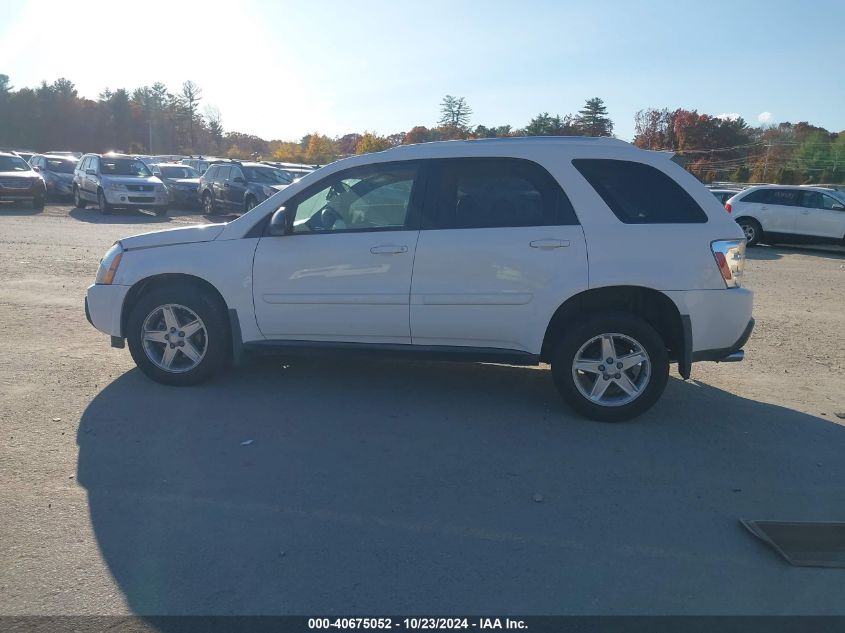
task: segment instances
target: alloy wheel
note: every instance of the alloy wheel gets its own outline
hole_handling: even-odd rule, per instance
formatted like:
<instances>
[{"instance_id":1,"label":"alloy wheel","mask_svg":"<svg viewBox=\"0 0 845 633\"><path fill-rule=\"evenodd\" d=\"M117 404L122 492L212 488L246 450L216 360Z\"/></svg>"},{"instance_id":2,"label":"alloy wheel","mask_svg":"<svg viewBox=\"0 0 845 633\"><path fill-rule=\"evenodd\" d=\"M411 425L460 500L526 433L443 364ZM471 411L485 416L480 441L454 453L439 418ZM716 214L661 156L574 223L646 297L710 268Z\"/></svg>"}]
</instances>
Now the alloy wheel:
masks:
<instances>
[{"instance_id":1,"label":"alloy wheel","mask_svg":"<svg viewBox=\"0 0 845 633\"><path fill-rule=\"evenodd\" d=\"M208 340L206 327L202 320L193 310L178 304L166 304L153 309L145 319L142 326L142 336L143 348L150 361L162 370L173 373L183 373L194 369L203 359L208 348Z\"/></svg>"},{"instance_id":2,"label":"alloy wheel","mask_svg":"<svg viewBox=\"0 0 845 633\"><path fill-rule=\"evenodd\" d=\"M605 333L594 337L584 343L575 355L572 365L572 373L575 385L581 395L596 404L610 407L626 405L640 396L648 385L651 375L651 361L643 345L630 336L619 333Z\"/></svg>"}]
</instances>

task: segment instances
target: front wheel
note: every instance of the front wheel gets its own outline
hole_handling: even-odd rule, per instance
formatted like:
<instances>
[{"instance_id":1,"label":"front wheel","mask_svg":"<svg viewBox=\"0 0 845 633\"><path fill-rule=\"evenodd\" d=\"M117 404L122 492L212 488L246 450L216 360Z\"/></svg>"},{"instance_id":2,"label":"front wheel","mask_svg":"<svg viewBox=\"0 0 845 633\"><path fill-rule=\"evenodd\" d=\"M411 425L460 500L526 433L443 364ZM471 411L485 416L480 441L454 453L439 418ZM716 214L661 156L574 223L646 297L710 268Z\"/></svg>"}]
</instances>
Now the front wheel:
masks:
<instances>
[{"instance_id":1,"label":"front wheel","mask_svg":"<svg viewBox=\"0 0 845 633\"><path fill-rule=\"evenodd\" d=\"M107 201L104 192L101 190L99 190L97 196L98 202L98 206L99 210L102 215L109 215L112 213L112 209L111 205Z\"/></svg>"},{"instance_id":2,"label":"front wheel","mask_svg":"<svg viewBox=\"0 0 845 633\"><path fill-rule=\"evenodd\" d=\"M147 376L160 383L179 386L196 384L207 380L224 367L230 350L225 311L212 296L191 285L175 285L156 289L142 296L130 312L127 324L127 336L130 352L137 365Z\"/></svg>"},{"instance_id":3,"label":"front wheel","mask_svg":"<svg viewBox=\"0 0 845 633\"><path fill-rule=\"evenodd\" d=\"M668 380L669 362L665 344L660 335L645 321L633 314L622 312L607 312L585 317L585 322L568 329L558 342L552 361L552 371L555 384L565 401L575 410L591 419L609 422L626 421L647 411L661 396Z\"/></svg>"},{"instance_id":4,"label":"front wheel","mask_svg":"<svg viewBox=\"0 0 845 633\"><path fill-rule=\"evenodd\" d=\"M79 187L74 187L73 192L74 204L75 208L80 209L84 209L88 205L82 198L79 191Z\"/></svg>"},{"instance_id":5,"label":"front wheel","mask_svg":"<svg viewBox=\"0 0 845 633\"><path fill-rule=\"evenodd\" d=\"M249 212L251 210L256 206L257 206L257 202L255 198L251 196L246 198L245 204L244 209L245 207L245 212Z\"/></svg>"},{"instance_id":6,"label":"front wheel","mask_svg":"<svg viewBox=\"0 0 845 633\"><path fill-rule=\"evenodd\" d=\"M45 206L45 196L40 196L33 199L32 204L32 209L38 211L42 211Z\"/></svg>"},{"instance_id":7,"label":"front wheel","mask_svg":"<svg viewBox=\"0 0 845 633\"><path fill-rule=\"evenodd\" d=\"M216 214L216 206L214 198L210 191L206 191L202 197L202 204L204 211L205 215L212 215Z\"/></svg>"},{"instance_id":8,"label":"front wheel","mask_svg":"<svg viewBox=\"0 0 845 633\"><path fill-rule=\"evenodd\" d=\"M166 216L168 212L168 207L169 206L165 205L163 206L155 207L154 206L153 211L156 216Z\"/></svg>"}]
</instances>

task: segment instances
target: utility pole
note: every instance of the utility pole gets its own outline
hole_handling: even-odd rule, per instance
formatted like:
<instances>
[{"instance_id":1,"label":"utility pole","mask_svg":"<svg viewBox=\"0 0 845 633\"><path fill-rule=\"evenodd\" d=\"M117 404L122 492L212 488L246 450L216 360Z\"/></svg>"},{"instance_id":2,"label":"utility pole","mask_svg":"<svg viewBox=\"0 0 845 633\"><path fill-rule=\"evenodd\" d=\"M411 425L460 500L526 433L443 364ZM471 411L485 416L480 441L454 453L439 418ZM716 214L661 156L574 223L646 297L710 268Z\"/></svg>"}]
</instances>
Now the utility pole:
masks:
<instances>
[{"instance_id":1,"label":"utility pole","mask_svg":"<svg viewBox=\"0 0 845 633\"><path fill-rule=\"evenodd\" d=\"M772 144L766 144L766 150L764 162L764 166L763 181L767 183L767 173L769 157L769 152Z\"/></svg>"}]
</instances>

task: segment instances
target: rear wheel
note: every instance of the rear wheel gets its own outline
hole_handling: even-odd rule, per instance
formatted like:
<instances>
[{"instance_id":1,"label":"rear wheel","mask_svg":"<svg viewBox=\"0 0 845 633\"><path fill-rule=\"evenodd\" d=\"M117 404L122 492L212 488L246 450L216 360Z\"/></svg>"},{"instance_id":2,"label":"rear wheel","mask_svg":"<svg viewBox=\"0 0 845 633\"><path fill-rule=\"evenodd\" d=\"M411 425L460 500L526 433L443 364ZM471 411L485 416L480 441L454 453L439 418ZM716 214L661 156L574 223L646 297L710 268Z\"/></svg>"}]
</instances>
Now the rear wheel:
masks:
<instances>
[{"instance_id":1,"label":"rear wheel","mask_svg":"<svg viewBox=\"0 0 845 633\"><path fill-rule=\"evenodd\" d=\"M664 341L648 323L635 315L623 312L608 312L585 317L585 322L568 330L559 341L552 361L552 370L555 383L564 400L575 410L589 418L601 421L616 422L628 420L645 412L657 401L663 392L668 379L669 361Z\"/></svg>"},{"instance_id":2,"label":"rear wheel","mask_svg":"<svg viewBox=\"0 0 845 633\"><path fill-rule=\"evenodd\" d=\"M79 188L75 186L73 189L74 206L79 209L85 209L87 203L82 199L80 195Z\"/></svg>"},{"instance_id":3,"label":"rear wheel","mask_svg":"<svg viewBox=\"0 0 845 633\"><path fill-rule=\"evenodd\" d=\"M112 207L107 201L103 190L98 190L97 198L98 200L98 206L99 210L102 215L110 215L112 212Z\"/></svg>"},{"instance_id":4,"label":"rear wheel","mask_svg":"<svg viewBox=\"0 0 845 633\"><path fill-rule=\"evenodd\" d=\"M763 232L760 224L752 218L740 218L737 222L743 230L748 246L753 246L759 243L763 237Z\"/></svg>"},{"instance_id":5,"label":"rear wheel","mask_svg":"<svg viewBox=\"0 0 845 633\"><path fill-rule=\"evenodd\" d=\"M213 296L191 285L173 285L156 289L142 296L131 310L127 324L127 338L131 354L137 365L147 376L158 382L179 386L196 384L207 380L224 367L229 354L229 336L224 310Z\"/></svg>"}]
</instances>

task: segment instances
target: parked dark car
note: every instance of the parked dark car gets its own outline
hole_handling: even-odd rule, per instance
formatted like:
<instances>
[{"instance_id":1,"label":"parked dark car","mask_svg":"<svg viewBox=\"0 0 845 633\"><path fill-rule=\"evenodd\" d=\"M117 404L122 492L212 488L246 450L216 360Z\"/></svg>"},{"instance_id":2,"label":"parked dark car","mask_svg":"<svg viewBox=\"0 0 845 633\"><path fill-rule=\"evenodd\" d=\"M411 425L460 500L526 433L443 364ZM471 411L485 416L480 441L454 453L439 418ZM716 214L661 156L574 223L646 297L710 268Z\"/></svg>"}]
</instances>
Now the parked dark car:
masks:
<instances>
[{"instance_id":1,"label":"parked dark car","mask_svg":"<svg viewBox=\"0 0 845 633\"><path fill-rule=\"evenodd\" d=\"M41 175L45 182L47 195L55 197L73 197L73 176L75 167L78 161L72 157L64 155L57 155L37 154L32 156L29 162L33 169Z\"/></svg>"},{"instance_id":2,"label":"parked dark car","mask_svg":"<svg viewBox=\"0 0 845 633\"><path fill-rule=\"evenodd\" d=\"M293 179L288 172L261 163L233 161L229 163L214 164L201 176L199 190L203 208L206 214L211 215L222 212L246 212L291 183Z\"/></svg>"},{"instance_id":3,"label":"parked dark car","mask_svg":"<svg viewBox=\"0 0 845 633\"><path fill-rule=\"evenodd\" d=\"M43 209L46 196L46 190L45 183L42 177L32 169L30 165L16 154L1 152L0 157L0 201L29 202L35 210Z\"/></svg>"},{"instance_id":4,"label":"parked dark car","mask_svg":"<svg viewBox=\"0 0 845 633\"><path fill-rule=\"evenodd\" d=\"M150 165L152 171L166 186L169 196L169 204L173 205L194 206L199 204L199 189L200 175L198 171L187 165L170 163L159 163Z\"/></svg>"}]
</instances>

